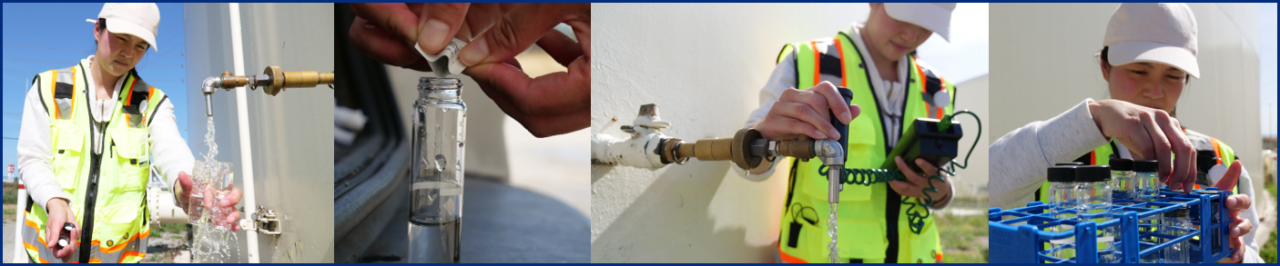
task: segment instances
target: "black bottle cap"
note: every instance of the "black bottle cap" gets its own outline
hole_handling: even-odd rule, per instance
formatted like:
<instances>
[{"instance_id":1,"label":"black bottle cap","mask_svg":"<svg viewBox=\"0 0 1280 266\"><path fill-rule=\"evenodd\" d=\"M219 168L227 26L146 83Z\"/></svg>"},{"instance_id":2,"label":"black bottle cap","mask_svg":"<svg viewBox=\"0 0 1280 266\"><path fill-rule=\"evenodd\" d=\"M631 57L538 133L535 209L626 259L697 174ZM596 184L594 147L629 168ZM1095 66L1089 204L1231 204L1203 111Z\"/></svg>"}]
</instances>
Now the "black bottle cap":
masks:
<instances>
[{"instance_id":1,"label":"black bottle cap","mask_svg":"<svg viewBox=\"0 0 1280 266\"><path fill-rule=\"evenodd\" d=\"M1076 176L1075 180L1078 182L1097 182L1106 181L1111 179L1110 167L1106 165L1089 165L1085 166L1079 166L1075 168L1076 172Z\"/></svg>"},{"instance_id":2,"label":"black bottle cap","mask_svg":"<svg viewBox=\"0 0 1280 266\"><path fill-rule=\"evenodd\" d=\"M1138 160L1134 162L1134 172L1157 172L1159 165L1158 161L1154 160Z\"/></svg>"},{"instance_id":3,"label":"black bottle cap","mask_svg":"<svg viewBox=\"0 0 1280 266\"><path fill-rule=\"evenodd\" d=\"M1056 163L1055 166L1076 166L1085 165L1081 162L1067 162L1063 163Z\"/></svg>"},{"instance_id":4,"label":"black bottle cap","mask_svg":"<svg viewBox=\"0 0 1280 266\"><path fill-rule=\"evenodd\" d=\"M1134 161L1129 159L1117 158L1110 158L1109 162L1111 169L1115 171L1132 171L1134 168Z\"/></svg>"},{"instance_id":5,"label":"black bottle cap","mask_svg":"<svg viewBox=\"0 0 1280 266\"><path fill-rule=\"evenodd\" d=\"M1174 210L1163 214L1164 217L1173 218L1185 217L1189 217L1189 211L1190 211L1189 207L1182 207L1184 208Z\"/></svg>"},{"instance_id":6,"label":"black bottle cap","mask_svg":"<svg viewBox=\"0 0 1280 266\"><path fill-rule=\"evenodd\" d=\"M1074 182L1076 174L1075 168L1078 166L1072 165L1056 165L1048 168L1048 174L1047 178L1049 182Z\"/></svg>"}]
</instances>

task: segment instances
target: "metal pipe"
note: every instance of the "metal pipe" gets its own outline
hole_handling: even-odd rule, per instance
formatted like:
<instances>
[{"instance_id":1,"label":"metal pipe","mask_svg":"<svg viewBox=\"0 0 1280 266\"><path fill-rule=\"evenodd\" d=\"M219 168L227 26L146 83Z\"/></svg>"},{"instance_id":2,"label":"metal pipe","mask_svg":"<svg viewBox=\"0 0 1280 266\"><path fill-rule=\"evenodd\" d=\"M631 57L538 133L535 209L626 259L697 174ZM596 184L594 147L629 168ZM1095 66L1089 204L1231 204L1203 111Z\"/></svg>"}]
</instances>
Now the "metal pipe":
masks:
<instances>
[{"instance_id":1,"label":"metal pipe","mask_svg":"<svg viewBox=\"0 0 1280 266\"><path fill-rule=\"evenodd\" d=\"M229 91L234 88L241 87L247 87L254 91L261 86L266 94L274 96L286 88L308 88L327 83L332 90L335 77L334 72L326 73L320 73L316 71L282 71L279 66L269 66L264 70L264 74L244 76L237 76L228 71L223 73L219 76L211 76L204 81L201 86L201 91L204 95L206 104L206 116L212 116L212 94L219 88Z\"/></svg>"},{"instance_id":2,"label":"metal pipe","mask_svg":"<svg viewBox=\"0 0 1280 266\"><path fill-rule=\"evenodd\" d=\"M205 79L201 86L201 91L205 99L205 106L207 118L213 116L212 105L212 95L216 88L221 86L221 77L210 77Z\"/></svg>"},{"instance_id":3,"label":"metal pipe","mask_svg":"<svg viewBox=\"0 0 1280 266\"><path fill-rule=\"evenodd\" d=\"M592 163L600 165L623 165L651 169L657 169L672 163L683 164L692 157L702 161L731 161L743 169L752 169L757 167L767 158L782 156L798 158L806 161L811 158L821 158L826 165L835 165L832 169L843 170L844 150L836 139L813 140L806 137L791 140L773 141L764 139L759 131L752 129L740 129L733 138L710 138L689 142L661 134L660 129L670 128L670 123L660 120L657 115L657 105L647 104L641 107L640 113L632 125L623 125L621 130L633 134L631 139L621 139L601 134L592 135ZM835 176L840 176L838 171Z\"/></svg>"}]
</instances>

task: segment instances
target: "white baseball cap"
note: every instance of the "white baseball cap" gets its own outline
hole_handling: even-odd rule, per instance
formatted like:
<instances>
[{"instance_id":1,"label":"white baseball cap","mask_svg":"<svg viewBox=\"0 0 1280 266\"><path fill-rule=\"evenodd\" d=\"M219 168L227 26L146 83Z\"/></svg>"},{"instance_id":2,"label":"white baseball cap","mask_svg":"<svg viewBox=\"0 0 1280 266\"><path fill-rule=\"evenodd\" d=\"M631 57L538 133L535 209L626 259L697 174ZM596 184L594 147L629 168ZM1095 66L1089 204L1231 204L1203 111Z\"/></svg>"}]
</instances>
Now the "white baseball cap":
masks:
<instances>
[{"instance_id":1,"label":"white baseball cap","mask_svg":"<svg viewBox=\"0 0 1280 266\"><path fill-rule=\"evenodd\" d=\"M884 7L888 15L894 19L914 24L929 30L937 34L945 40L949 42L949 37L951 14L956 7L956 3L885 3Z\"/></svg>"},{"instance_id":2,"label":"white baseball cap","mask_svg":"<svg viewBox=\"0 0 1280 266\"><path fill-rule=\"evenodd\" d=\"M106 3L100 12L98 18L107 20L107 30L112 33L121 34L128 34L141 38L149 44L154 50L158 52L158 48L155 39L158 34L158 27L160 20L160 13L157 5L153 3ZM88 22L97 22L97 20L87 19Z\"/></svg>"},{"instance_id":3,"label":"white baseball cap","mask_svg":"<svg viewBox=\"0 0 1280 266\"><path fill-rule=\"evenodd\" d=\"M1171 65L1186 72L1191 76L1199 78L1199 69L1196 57L1197 51L1197 23L1193 13L1186 4L1174 3L1125 3L1120 5L1108 23L1103 45L1108 48L1108 62L1113 65L1120 65L1136 62L1157 62Z\"/></svg>"}]
</instances>

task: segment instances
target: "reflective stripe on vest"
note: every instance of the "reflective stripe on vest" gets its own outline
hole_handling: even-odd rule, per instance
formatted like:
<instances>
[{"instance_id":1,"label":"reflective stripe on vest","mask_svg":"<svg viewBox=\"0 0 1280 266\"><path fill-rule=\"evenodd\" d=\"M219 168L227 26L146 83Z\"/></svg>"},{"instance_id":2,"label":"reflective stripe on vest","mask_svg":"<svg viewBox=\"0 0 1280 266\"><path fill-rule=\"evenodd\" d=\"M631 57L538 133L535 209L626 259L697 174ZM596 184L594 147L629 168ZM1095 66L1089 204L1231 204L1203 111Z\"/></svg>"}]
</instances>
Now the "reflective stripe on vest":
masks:
<instances>
[{"instance_id":1,"label":"reflective stripe on vest","mask_svg":"<svg viewBox=\"0 0 1280 266\"><path fill-rule=\"evenodd\" d=\"M925 218L923 228L918 235L909 229L908 212L925 212L918 199L900 196L884 183L869 186L845 185L840 197L837 229L840 261L859 260L863 262L935 262L942 257L937 230L932 218ZM803 89L809 88L825 80L853 90L852 103L862 107L863 113L850 123L845 167L851 169L874 169L881 165L891 148L886 144L887 134L902 134L902 132L886 132L881 119L878 99L869 82L870 78L860 52L848 34L841 32L837 38L785 45L779 60L792 53L796 59L796 88ZM829 210L827 199L827 180L817 171L821 164L817 159L804 162L793 159L787 198L782 213L779 250L785 262L827 262L829 253L826 221ZM924 101L922 93L927 85L925 75L932 75L917 64L911 56L909 64L908 96L903 111L905 121L951 113L951 107L935 108ZM935 86L945 84L942 89L955 90L954 86L939 78ZM825 51L834 46L840 57L826 55Z\"/></svg>"},{"instance_id":2,"label":"reflective stripe on vest","mask_svg":"<svg viewBox=\"0 0 1280 266\"><path fill-rule=\"evenodd\" d=\"M90 64L85 58L80 64L67 69L46 71L37 76L40 95L50 118L50 137L53 153L50 164L59 185L70 197L70 206L82 231L81 249L77 249L71 261L78 262L82 253L88 252L88 262L139 262L145 255L149 234L150 220L145 198L145 191L150 175L149 119L167 98L162 91L149 86L138 77L136 71L130 71L118 93L117 102L109 115L102 138L95 140L90 134L99 130L89 112L86 67ZM36 203L25 209L27 220L22 229L23 242L33 262L60 262L45 245L44 230L47 217L46 211ZM101 151L101 155L94 154L95 146ZM64 89L68 88L71 92L69 98ZM69 106L63 113L62 105Z\"/></svg>"}]
</instances>

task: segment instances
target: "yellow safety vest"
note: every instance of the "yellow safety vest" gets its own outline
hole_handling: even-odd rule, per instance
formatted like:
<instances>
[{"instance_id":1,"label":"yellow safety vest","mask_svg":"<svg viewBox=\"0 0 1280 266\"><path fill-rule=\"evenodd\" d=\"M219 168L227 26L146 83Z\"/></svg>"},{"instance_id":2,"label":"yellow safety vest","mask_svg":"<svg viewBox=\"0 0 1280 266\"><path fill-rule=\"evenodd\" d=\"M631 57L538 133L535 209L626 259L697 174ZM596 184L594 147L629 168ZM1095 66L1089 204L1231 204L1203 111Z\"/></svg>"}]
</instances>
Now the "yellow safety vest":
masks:
<instances>
[{"instance_id":1,"label":"yellow safety vest","mask_svg":"<svg viewBox=\"0 0 1280 266\"><path fill-rule=\"evenodd\" d=\"M838 235L839 261L862 262L937 262L942 260L942 251L933 217L925 218L919 233L911 231L909 217L923 215L928 207L922 204L923 200L899 195L883 182L867 186L846 184L840 195L838 210ZM825 80L839 86L851 89L853 93L851 103L861 106L863 112L849 124L845 169L873 169L881 166L892 148L886 144L887 134L902 134L902 132L889 132L883 125L879 111L880 105L870 84L869 73L860 52L848 34L841 32L834 38L786 45L779 56L779 62L790 53L796 58L797 80L796 88L808 89ZM790 171L788 194L781 217L779 252L784 262L829 262L827 222L829 211L828 194L828 182L819 170L823 163L816 160L805 162L794 160ZM950 101L954 103L955 87L930 71L919 66L912 55L907 61L909 73L908 90L903 120L905 124L918 118L936 118L952 113L951 104L943 108L933 106L923 98L928 88L950 91ZM822 53L828 49L838 49L839 58Z\"/></svg>"},{"instance_id":2,"label":"yellow safety vest","mask_svg":"<svg viewBox=\"0 0 1280 266\"><path fill-rule=\"evenodd\" d=\"M150 220L145 195L150 173L150 159L149 124L159 105L168 98L161 90L149 86L132 70L127 74L116 103L104 128L98 128L89 112L88 101L90 90L86 84L89 59L84 59L77 65L69 68L47 71L37 75L34 82L49 116L53 156L50 164L59 185L70 197L70 206L82 231L80 247L73 256L72 261L80 261L83 253L88 253L88 262L139 262L145 255ZM61 262L45 244L56 239L45 239L46 211L38 204L29 204L24 211L27 218L22 234L27 253L34 262ZM98 142L90 134L105 129L105 134ZM94 147L101 147L101 154L94 153Z\"/></svg>"}]
</instances>

